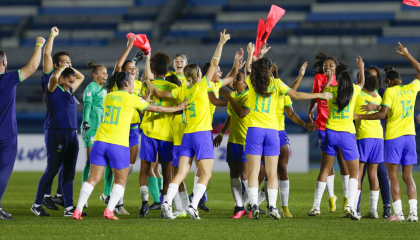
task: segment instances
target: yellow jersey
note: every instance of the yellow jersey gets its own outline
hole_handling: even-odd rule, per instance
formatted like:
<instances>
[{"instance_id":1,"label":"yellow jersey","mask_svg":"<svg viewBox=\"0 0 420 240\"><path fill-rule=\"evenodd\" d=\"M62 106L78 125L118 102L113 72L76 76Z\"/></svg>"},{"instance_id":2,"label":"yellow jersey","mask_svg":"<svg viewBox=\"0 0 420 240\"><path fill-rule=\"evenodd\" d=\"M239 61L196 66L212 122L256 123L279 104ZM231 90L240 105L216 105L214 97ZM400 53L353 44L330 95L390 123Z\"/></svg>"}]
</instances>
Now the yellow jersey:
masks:
<instances>
[{"instance_id":1,"label":"yellow jersey","mask_svg":"<svg viewBox=\"0 0 420 240\"><path fill-rule=\"evenodd\" d=\"M325 92L329 92L333 94L333 99L328 101L328 107L329 115L326 124L326 128L332 130L342 132L348 132L354 134L356 133L355 128L353 121L353 116L356 100L361 91L360 86L353 84L353 95L351 99L349 104L340 112L338 112L338 107L336 102L337 96L337 92L338 86L330 86L323 91Z\"/></svg>"},{"instance_id":2,"label":"yellow jersey","mask_svg":"<svg viewBox=\"0 0 420 240\"><path fill-rule=\"evenodd\" d=\"M282 95L278 97L280 98L279 99L277 105L277 111L278 127L278 131L282 131L285 130L285 121L284 108L287 107L291 106L293 104L291 99L290 96L286 96Z\"/></svg>"},{"instance_id":3,"label":"yellow jersey","mask_svg":"<svg viewBox=\"0 0 420 240\"><path fill-rule=\"evenodd\" d=\"M145 112L143 118L142 122L140 127L145 135L151 138L170 142L174 142L172 122L173 118L173 113L163 113ZM161 91L170 91L173 89L178 87L177 85L161 79L156 79L152 81L153 85L157 87ZM150 99L154 101L154 105L171 107L175 105L175 101L172 99L162 98L158 98L153 95ZM148 91L147 86L145 84L141 92Z\"/></svg>"},{"instance_id":4,"label":"yellow jersey","mask_svg":"<svg viewBox=\"0 0 420 240\"><path fill-rule=\"evenodd\" d=\"M358 140L368 138L376 138L383 139L383 129L380 120L355 120L356 128L356 139ZM378 93L376 99L369 94L362 90L357 98L354 111L357 114L366 114L366 112L362 112L359 108L363 105L368 105L367 101L371 102L374 104L378 105L382 102L382 98L381 98ZM378 112L374 110L368 113L370 114Z\"/></svg>"},{"instance_id":5,"label":"yellow jersey","mask_svg":"<svg viewBox=\"0 0 420 240\"><path fill-rule=\"evenodd\" d=\"M134 112L137 110L142 111L150 105L143 99L133 94L129 94L128 92L124 91L117 90L106 95L104 103L104 113L102 121L96 133L94 141L100 141L113 144L120 145L127 147L129 146L130 121Z\"/></svg>"},{"instance_id":6,"label":"yellow jersey","mask_svg":"<svg viewBox=\"0 0 420 240\"><path fill-rule=\"evenodd\" d=\"M134 80L134 86L132 94L140 97L144 96L141 93L142 85L143 85L141 81L138 80ZM130 124L137 124L141 122L140 117L140 115L138 111L134 111ZM112 89L112 92L117 91L118 91L118 88L116 84L115 84Z\"/></svg>"},{"instance_id":7,"label":"yellow jersey","mask_svg":"<svg viewBox=\"0 0 420 240\"><path fill-rule=\"evenodd\" d=\"M385 91L381 105L389 107L387 125L386 124L385 140L394 139L406 135L416 135L415 131L414 116L413 116L416 98L417 94L420 90L420 81L416 79L409 84L405 85L400 85L388 88Z\"/></svg>"},{"instance_id":8,"label":"yellow jersey","mask_svg":"<svg viewBox=\"0 0 420 240\"><path fill-rule=\"evenodd\" d=\"M230 132L228 141L232 143L243 145L245 145L246 135L248 129L248 125L249 115L244 118L239 117L235 112L229 101L227 108L227 111L230 117ZM248 104L249 90L247 90L239 95L235 92L231 92L231 96L239 106L244 107L250 109L249 105Z\"/></svg>"},{"instance_id":9,"label":"yellow jersey","mask_svg":"<svg viewBox=\"0 0 420 240\"><path fill-rule=\"evenodd\" d=\"M268 97L262 97L257 94L251 83L250 75L245 80L249 88L248 106L252 107L249 114L249 123L248 127L256 127L261 128L278 130L278 122L276 113L277 111L277 106L279 99L280 95L286 95L290 88L284 83L279 79L271 78L271 81L268 87L268 91L273 93Z\"/></svg>"},{"instance_id":10,"label":"yellow jersey","mask_svg":"<svg viewBox=\"0 0 420 240\"><path fill-rule=\"evenodd\" d=\"M180 146L181 144L183 135L185 130L186 124L186 117L185 112L184 110L182 114L174 115L173 122L172 121L173 129L174 145L176 146ZM180 79L181 83L182 82L182 86L186 85L186 80L183 81ZM178 105L180 102L180 100L175 100Z\"/></svg>"},{"instance_id":11,"label":"yellow jersey","mask_svg":"<svg viewBox=\"0 0 420 240\"><path fill-rule=\"evenodd\" d=\"M172 97L178 101L183 101L186 97L190 106L188 109L184 110L186 122L186 126L184 134L188 133L192 133L202 131L211 131L212 127L211 116L209 106L209 99L207 93L207 88L212 87L208 81L206 76L204 76L199 83L194 84L189 86L185 85L171 90Z\"/></svg>"},{"instance_id":12,"label":"yellow jersey","mask_svg":"<svg viewBox=\"0 0 420 240\"><path fill-rule=\"evenodd\" d=\"M209 81L211 87L208 87L207 92L214 92L215 95L218 100L219 98L219 91L222 86L223 82L223 79L221 79L220 82L217 82ZM212 119L213 119L213 115L215 111L216 107L217 106L213 105L210 101L210 103L209 105Z\"/></svg>"}]
</instances>

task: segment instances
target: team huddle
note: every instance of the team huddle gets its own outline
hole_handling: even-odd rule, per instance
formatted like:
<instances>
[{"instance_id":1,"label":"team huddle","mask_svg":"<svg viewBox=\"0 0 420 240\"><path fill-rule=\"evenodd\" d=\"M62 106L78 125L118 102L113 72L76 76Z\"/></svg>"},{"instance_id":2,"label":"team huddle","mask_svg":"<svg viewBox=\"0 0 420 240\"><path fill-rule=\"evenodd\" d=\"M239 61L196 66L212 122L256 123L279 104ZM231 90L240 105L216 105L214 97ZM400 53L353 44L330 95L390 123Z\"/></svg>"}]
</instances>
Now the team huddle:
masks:
<instances>
[{"instance_id":1,"label":"team huddle","mask_svg":"<svg viewBox=\"0 0 420 240\"><path fill-rule=\"evenodd\" d=\"M39 182L37 193L31 211L38 216L51 216L43 209L59 210L58 205L65 207L64 215L79 220L88 215L83 211L88 207L88 200L95 186L104 176L106 185L100 199L106 203L104 218L118 220L115 214L127 214L123 202L126 183L140 152L141 165L139 181L142 205L138 215L145 218L149 210L160 210L162 219L189 217L200 220L198 209L209 211L205 204L207 200L206 188L211 178L214 159L214 148L221 145L224 135L229 131L226 160L230 170L230 184L234 202L233 218L240 218L248 213L248 217L257 219L264 213L276 220L293 217L288 205L290 187L287 169L289 158L289 140L285 130L284 113L295 123L311 131L317 129L321 154L321 167L316 185L313 208L309 211L308 216L320 215L321 199L326 188L328 193L329 212L336 212L337 198L334 193L334 161L337 156L344 190L343 211L351 220L360 220L361 187L366 170L370 185L370 210L364 218L379 218L377 209L380 191L383 199L383 217L391 221L404 221L397 170L401 166L411 209L406 221L418 222L416 187L412 175L413 166L417 161L413 110L417 94L420 90L420 64L400 43L396 51L408 59L418 73L410 84L403 85L399 73L391 67L386 67L385 88L381 88L382 79L380 70L374 66L366 68L360 55L356 60L358 69L357 82L353 83L349 67L334 57L320 52L315 57L314 69L316 73L312 93L297 91L308 65L303 63L295 82L289 87L279 79L277 65L266 55L270 49L265 43L259 50L250 42L247 47L247 59L242 48L235 53L232 70L223 78L219 66L223 47L230 37L225 31L220 34L220 40L210 61L201 67L188 61L186 53L178 53L173 60L165 51L139 50L133 60L126 60L137 37L128 35L127 47L119 58L110 77L105 66L89 62L92 80L83 91L84 108L82 124L78 127L76 106L78 102L73 94L86 78L72 66L69 52L60 51L52 55L53 41L59 34L58 27L53 27L48 40L38 37L34 53L27 66L16 71L6 72L7 62L5 53L0 50L0 96L5 100L0 102L0 126L3 132L0 137L0 200L3 195L15 161L17 150L17 127L15 113L16 86L35 72L39 65L44 44L43 73L41 83L47 110L44 126L48 161L46 169ZM73 184L79 147L77 135L78 129L82 134L88 158L83 173L83 181L76 207L73 201ZM227 107L228 116L219 135L213 139L211 132L215 107ZM291 98L298 100L311 100L306 123L293 110ZM192 192L189 196L184 182L194 161L197 168ZM52 182L58 173L57 195L51 196ZM12 219L11 215L0 207L0 219ZM141 76L136 65L144 59L144 70ZM259 206L267 199L265 213ZM277 209L277 196L280 195L281 209ZM149 191L154 203L149 206ZM394 214L391 214L391 195ZM168 69L172 62L174 71ZM225 86L233 91L220 89Z\"/></svg>"}]
</instances>

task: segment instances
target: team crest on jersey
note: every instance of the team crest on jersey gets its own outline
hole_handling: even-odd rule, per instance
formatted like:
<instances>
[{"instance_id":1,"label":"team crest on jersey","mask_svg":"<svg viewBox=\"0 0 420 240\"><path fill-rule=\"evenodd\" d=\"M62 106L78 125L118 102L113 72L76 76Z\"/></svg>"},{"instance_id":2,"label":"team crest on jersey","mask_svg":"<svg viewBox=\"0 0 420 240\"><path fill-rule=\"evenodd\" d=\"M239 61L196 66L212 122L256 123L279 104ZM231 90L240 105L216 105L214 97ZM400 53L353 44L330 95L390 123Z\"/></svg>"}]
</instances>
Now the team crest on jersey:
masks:
<instances>
[{"instance_id":1,"label":"team crest on jersey","mask_svg":"<svg viewBox=\"0 0 420 240\"><path fill-rule=\"evenodd\" d=\"M142 103L144 103L146 101L142 98L140 98Z\"/></svg>"},{"instance_id":2,"label":"team crest on jersey","mask_svg":"<svg viewBox=\"0 0 420 240\"><path fill-rule=\"evenodd\" d=\"M93 142L94 141L94 137L92 137L94 136L90 137L90 141Z\"/></svg>"},{"instance_id":3,"label":"team crest on jersey","mask_svg":"<svg viewBox=\"0 0 420 240\"><path fill-rule=\"evenodd\" d=\"M89 98L91 96L91 92L87 92L86 96L87 95Z\"/></svg>"},{"instance_id":4,"label":"team crest on jersey","mask_svg":"<svg viewBox=\"0 0 420 240\"><path fill-rule=\"evenodd\" d=\"M63 146L63 144L59 144L58 147L57 153L58 152L62 152Z\"/></svg>"}]
</instances>

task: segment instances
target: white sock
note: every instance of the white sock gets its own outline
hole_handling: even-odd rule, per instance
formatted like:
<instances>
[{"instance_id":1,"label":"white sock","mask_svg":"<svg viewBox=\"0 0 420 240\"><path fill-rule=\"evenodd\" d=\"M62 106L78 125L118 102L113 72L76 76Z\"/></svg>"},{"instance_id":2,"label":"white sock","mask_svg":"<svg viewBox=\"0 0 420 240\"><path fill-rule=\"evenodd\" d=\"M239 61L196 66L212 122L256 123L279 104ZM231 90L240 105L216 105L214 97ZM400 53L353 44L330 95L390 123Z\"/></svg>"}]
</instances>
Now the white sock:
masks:
<instances>
[{"instance_id":1,"label":"white sock","mask_svg":"<svg viewBox=\"0 0 420 240\"><path fill-rule=\"evenodd\" d=\"M349 197L348 189L349 179L350 175L341 175L343 189L344 193L344 197Z\"/></svg>"},{"instance_id":2,"label":"white sock","mask_svg":"<svg viewBox=\"0 0 420 240\"><path fill-rule=\"evenodd\" d=\"M206 185L197 183L196 184L193 190L193 196L194 194L191 204L195 210L196 209L197 209L198 204L203 195L206 190Z\"/></svg>"},{"instance_id":3,"label":"white sock","mask_svg":"<svg viewBox=\"0 0 420 240\"><path fill-rule=\"evenodd\" d=\"M243 207L242 190L242 184L240 178L232 178L230 179L231 187L231 191L237 207Z\"/></svg>"},{"instance_id":4,"label":"white sock","mask_svg":"<svg viewBox=\"0 0 420 240\"><path fill-rule=\"evenodd\" d=\"M322 198L324 192L326 187L326 182L323 182L317 181L315 192L314 201L313 207L320 207L320 205Z\"/></svg>"},{"instance_id":5,"label":"white sock","mask_svg":"<svg viewBox=\"0 0 420 240\"><path fill-rule=\"evenodd\" d=\"M418 203L417 199L410 199L409 202L410 210L410 214L412 213L416 213L414 214L417 215L417 203Z\"/></svg>"},{"instance_id":6,"label":"white sock","mask_svg":"<svg viewBox=\"0 0 420 240\"><path fill-rule=\"evenodd\" d=\"M199 179L199 178L200 177L196 176L194 178L194 188L197 183Z\"/></svg>"},{"instance_id":7,"label":"white sock","mask_svg":"<svg viewBox=\"0 0 420 240\"><path fill-rule=\"evenodd\" d=\"M83 208L92 192L94 188L94 186L86 182L85 181L82 185L81 190L79 196L78 203L76 208L81 211L83 211Z\"/></svg>"},{"instance_id":8,"label":"white sock","mask_svg":"<svg viewBox=\"0 0 420 240\"><path fill-rule=\"evenodd\" d=\"M396 200L398 201L393 202L394 214L403 214L402 209L402 204L401 200Z\"/></svg>"},{"instance_id":9,"label":"white sock","mask_svg":"<svg viewBox=\"0 0 420 240\"><path fill-rule=\"evenodd\" d=\"M377 212L377 207L379 196L379 190L377 191L370 190L370 211L373 212Z\"/></svg>"},{"instance_id":10,"label":"white sock","mask_svg":"<svg viewBox=\"0 0 420 240\"><path fill-rule=\"evenodd\" d=\"M182 203L184 209L187 209L190 204L188 196L188 192L186 191L182 192L179 192L179 193ZM168 189L169 191L169 188ZM169 193L168 194L169 196Z\"/></svg>"},{"instance_id":11,"label":"white sock","mask_svg":"<svg viewBox=\"0 0 420 240\"><path fill-rule=\"evenodd\" d=\"M248 190L248 195L250 200L250 204L253 205L258 203L258 187L249 187Z\"/></svg>"},{"instance_id":12,"label":"white sock","mask_svg":"<svg viewBox=\"0 0 420 240\"><path fill-rule=\"evenodd\" d=\"M146 201L148 201L149 195L148 186L141 186L140 189L141 198L143 202Z\"/></svg>"},{"instance_id":13,"label":"white sock","mask_svg":"<svg viewBox=\"0 0 420 240\"><path fill-rule=\"evenodd\" d=\"M163 177L160 178L161 184L161 189L160 189L162 192L163 188Z\"/></svg>"},{"instance_id":14,"label":"white sock","mask_svg":"<svg viewBox=\"0 0 420 240\"><path fill-rule=\"evenodd\" d=\"M288 206L289 192L289 180L280 180L279 182L280 194L282 206Z\"/></svg>"},{"instance_id":15,"label":"white sock","mask_svg":"<svg viewBox=\"0 0 420 240\"><path fill-rule=\"evenodd\" d=\"M349 205L354 208L356 207L354 206L356 202L358 187L358 180L354 178L350 178L348 182L348 205Z\"/></svg>"},{"instance_id":16,"label":"white sock","mask_svg":"<svg viewBox=\"0 0 420 240\"><path fill-rule=\"evenodd\" d=\"M268 203L269 207L273 207L277 208L276 205L277 197L278 193L278 189L267 189L268 197Z\"/></svg>"},{"instance_id":17,"label":"white sock","mask_svg":"<svg viewBox=\"0 0 420 240\"><path fill-rule=\"evenodd\" d=\"M130 164L129 169L128 177L127 178L130 176L133 171L134 165L135 164Z\"/></svg>"},{"instance_id":18,"label":"white sock","mask_svg":"<svg viewBox=\"0 0 420 240\"><path fill-rule=\"evenodd\" d=\"M175 196L173 200L173 201L175 208L176 211L182 212L184 208L183 209L182 201L180 197L179 192L176 192ZM164 201L165 203L165 200Z\"/></svg>"},{"instance_id":19,"label":"white sock","mask_svg":"<svg viewBox=\"0 0 420 240\"><path fill-rule=\"evenodd\" d=\"M335 196L334 191L334 183L335 175L331 175L327 177L327 183L326 187L329 199L330 198L332 197Z\"/></svg>"},{"instance_id":20,"label":"white sock","mask_svg":"<svg viewBox=\"0 0 420 240\"><path fill-rule=\"evenodd\" d=\"M124 194L124 188L123 186L118 184L114 184L113 188L110 194L110 197L107 208L112 211L113 211L115 207L118 202L122 197Z\"/></svg>"},{"instance_id":21,"label":"white sock","mask_svg":"<svg viewBox=\"0 0 420 240\"><path fill-rule=\"evenodd\" d=\"M44 198L47 197L51 197L51 195L44 194Z\"/></svg>"},{"instance_id":22,"label":"white sock","mask_svg":"<svg viewBox=\"0 0 420 240\"><path fill-rule=\"evenodd\" d=\"M357 209L357 207L360 195L361 195L361 190L357 190L357 192L354 204L354 208Z\"/></svg>"},{"instance_id":23,"label":"white sock","mask_svg":"<svg viewBox=\"0 0 420 240\"><path fill-rule=\"evenodd\" d=\"M170 183L168 187L167 193L166 197L167 195L167 200L166 200L170 206L171 205L172 205L173 200L177 194L178 192L179 186L177 184L171 183ZM165 200L164 201L165 203Z\"/></svg>"},{"instance_id":24,"label":"white sock","mask_svg":"<svg viewBox=\"0 0 420 240\"><path fill-rule=\"evenodd\" d=\"M260 205L266 198L266 194L264 188L261 188L260 192L258 194L258 205Z\"/></svg>"},{"instance_id":25,"label":"white sock","mask_svg":"<svg viewBox=\"0 0 420 240\"><path fill-rule=\"evenodd\" d=\"M242 195L243 205L244 206L246 206L247 205L249 201L248 188L248 180L241 180L245 188L244 194Z\"/></svg>"}]
</instances>

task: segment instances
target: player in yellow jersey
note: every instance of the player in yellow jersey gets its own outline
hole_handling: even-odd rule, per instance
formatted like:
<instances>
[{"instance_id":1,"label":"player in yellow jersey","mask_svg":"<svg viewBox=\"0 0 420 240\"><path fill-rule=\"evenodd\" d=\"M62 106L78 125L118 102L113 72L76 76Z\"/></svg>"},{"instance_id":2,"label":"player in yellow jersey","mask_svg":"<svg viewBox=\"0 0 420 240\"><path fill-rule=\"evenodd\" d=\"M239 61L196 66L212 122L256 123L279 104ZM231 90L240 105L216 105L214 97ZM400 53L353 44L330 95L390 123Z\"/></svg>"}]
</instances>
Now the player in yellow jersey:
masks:
<instances>
[{"instance_id":1,"label":"player in yellow jersey","mask_svg":"<svg viewBox=\"0 0 420 240\"><path fill-rule=\"evenodd\" d=\"M400 42L397 48L397 52L408 59L418 73L415 78L410 84L402 85L402 81L398 72L394 70L390 70L386 72L386 81L387 89L386 89L381 103L382 107L378 113L356 116L356 119L370 120L383 119L388 118L386 128L384 150L385 162L390 180L391 194L393 202L394 214L389 220L392 221L404 221L404 215L402 210L401 193L398 177L398 169L401 164L403 179L405 183L410 207L410 213L406 221L414 222L418 221L417 208L417 199L416 186L412 176L413 165L417 163L417 159L414 122L413 115L416 98L417 94L420 90L420 64L408 51Z\"/></svg>"},{"instance_id":2,"label":"player in yellow jersey","mask_svg":"<svg viewBox=\"0 0 420 240\"><path fill-rule=\"evenodd\" d=\"M355 120L356 128L356 138L360 156L359 169L359 175L358 177L359 183L356 201L359 201L359 198L362 186L362 178L364 169L367 164L367 169L370 186L370 210L366 217L367 218L378 218L377 207L379 196L378 165L378 164L383 162L383 147L384 143L383 138L383 129L380 120L371 121L363 120ZM368 70L365 70L365 84L360 94L357 98L354 110L356 114L362 114L367 113L361 109L363 106L370 102L379 105L383 100L377 92L379 84L375 76L371 74ZM369 115L378 111L374 111L368 112Z\"/></svg>"},{"instance_id":3,"label":"player in yellow jersey","mask_svg":"<svg viewBox=\"0 0 420 240\"><path fill-rule=\"evenodd\" d=\"M359 153L357 149L357 144L355 134L356 133L353 118L354 108L358 96L364 85L365 80L364 73L364 62L360 56L356 59L360 74L360 79L357 85L353 84L348 66L342 64L338 66L336 70L337 82L338 86L330 86L333 79L333 72L329 70L326 74L328 80L323 92L329 92L334 94L334 98L328 102L328 109L329 113L326 125L326 134L321 144L322 155L320 172L317 181L313 207L308 214L310 216L315 216L320 214L320 204L326 185L328 175L334 163L335 158L339 149L342 153L350 174L348 186L348 202L343 212L350 214L353 220L359 220L360 218L356 210L358 185L359 161Z\"/></svg>"},{"instance_id":4,"label":"player in yellow jersey","mask_svg":"<svg viewBox=\"0 0 420 240\"><path fill-rule=\"evenodd\" d=\"M280 80L272 77L273 66L270 58L264 57L252 63L252 56L255 48L254 44L249 43L248 48L248 57L246 71L249 76L246 77L246 82L249 88L249 105L251 108L249 116L249 123L247 132L245 150L249 167L248 194L250 200L252 215L258 220L260 212L257 205L258 195L258 176L260 169L261 158L264 154L265 160L265 167L268 180L267 187L269 210L269 215L275 219L279 219L280 215L276 206L277 195L278 191L278 181L277 172L278 160L280 153L280 142L278 132L278 122L276 114L277 103L279 96L287 94L293 98L300 99L310 99L319 98L328 99L332 98L332 93L308 93L298 92L290 88Z\"/></svg>"},{"instance_id":5,"label":"player in yellow jersey","mask_svg":"<svg viewBox=\"0 0 420 240\"><path fill-rule=\"evenodd\" d=\"M101 180L106 164L110 165L114 174L114 186L106 209L104 213L104 218L108 219L117 220L118 218L114 216L113 211L118 202L124 194L124 188L127 178L130 164L129 135L130 128L129 123L135 110L167 113L179 111L184 109L186 105L186 101L184 101L176 107L170 107L151 105L144 99L132 94L134 83L134 78L127 72L115 72L108 81L106 89L110 91L116 82L119 90L107 94L104 103L104 116L95 136L95 141L91 151L91 171L88 179L83 183L79 197L77 207L73 215L73 219L81 219L83 208L95 186Z\"/></svg>"},{"instance_id":6,"label":"player in yellow jersey","mask_svg":"<svg viewBox=\"0 0 420 240\"><path fill-rule=\"evenodd\" d=\"M186 128L182 140L180 151L179 167L178 172L171 181L168 188L167 199L162 205L163 214L167 218L173 218L171 206L172 206L172 201L178 190L180 184L186 177L191 167L194 156L196 156L201 173L198 181L193 190L194 196L190 205L187 210L192 219L200 219L198 214L197 207L200 200L206 190L206 186L210 178L213 165L214 153L211 133L212 127L209 107L209 99L206 93L210 84L208 80L212 78L218 66L224 44L230 39L230 35L225 32L219 34L221 37L207 73L203 77L200 69L198 65L194 63L188 64L184 70L184 74L187 79L188 84L170 91L160 91L154 86L150 80L146 81L147 85L154 95L160 98L173 98L179 100L186 98L188 99L190 106L185 112L186 118Z\"/></svg>"},{"instance_id":7,"label":"player in yellow jersey","mask_svg":"<svg viewBox=\"0 0 420 240\"><path fill-rule=\"evenodd\" d=\"M151 169L151 163L156 161L157 157L162 168L163 178L163 190L162 188L163 199L166 200L166 194L169 183L172 178L173 140L174 142L172 125L173 113L164 114L145 112L141 126L142 130L140 158L141 158L140 181L140 189L142 200L142 208L140 209L139 216L144 217L147 215L148 205L148 175ZM146 56L145 74L147 79L154 79L152 82L153 86L163 91L170 91L178 86L165 80L165 77L168 72L168 66L171 62L170 56L165 52L161 51L157 51L150 58L150 54ZM164 106L175 106L175 99L160 98L153 95L152 99L155 105ZM144 87L147 88L146 84Z\"/></svg>"}]
</instances>

